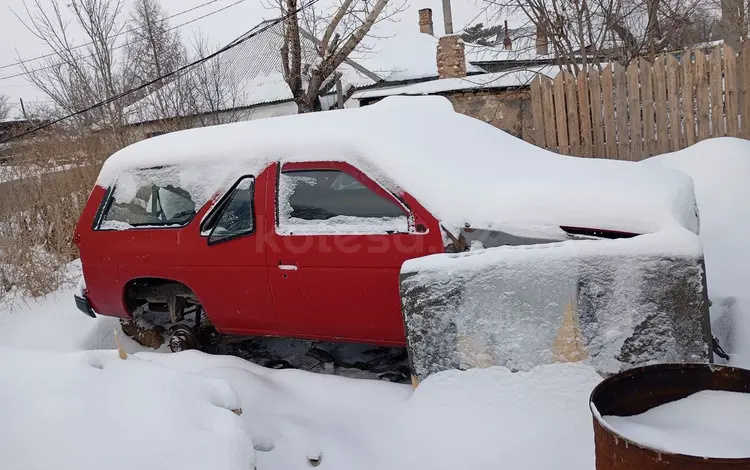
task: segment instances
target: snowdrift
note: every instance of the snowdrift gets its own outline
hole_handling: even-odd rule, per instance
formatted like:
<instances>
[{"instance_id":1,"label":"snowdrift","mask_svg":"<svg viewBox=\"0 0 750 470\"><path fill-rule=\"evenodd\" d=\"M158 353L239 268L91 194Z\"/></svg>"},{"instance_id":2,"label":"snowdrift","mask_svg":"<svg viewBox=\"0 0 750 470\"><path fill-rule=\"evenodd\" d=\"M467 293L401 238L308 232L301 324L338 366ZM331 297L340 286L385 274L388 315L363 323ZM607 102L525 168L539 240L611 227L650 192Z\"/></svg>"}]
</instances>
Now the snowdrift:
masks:
<instances>
[{"instance_id":1,"label":"snowdrift","mask_svg":"<svg viewBox=\"0 0 750 470\"><path fill-rule=\"evenodd\" d=\"M594 469L592 421L588 408L588 394L602 379L588 366L565 364L541 367L524 374L501 368L466 371L449 371L432 377L413 392L410 386L310 373L297 370L271 370L231 356L212 356L193 351L174 354L139 353L121 361L114 350L76 353L35 352L0 349L0 388L4 394L0 406L0 453L3 470L171 469L190 470L276 470L310 470L310 459L318 459L319 467L332 470L429 468L439 470L499 467L539 470L554 468ZM242 406L240 417L228 409Z\"/></svg>"},{"instance_id":2,"label":"snowdrift","mask_svg":"<svg viewBox=\"0 0 750 470\"><path fill-rule=\"evenodd\" d=\"M0 348L0 388L2 395L0 402L0 454L3 468L10 470L97 470L104 468L115 470L161 470L166 469L203 470L207 468L227 470L252 469L255 462L253 444L240 417L231 411L240 407L240 400L235 391L224 381L182 373L131 356L126 360L119 359L116 351L85 352L61 354Z\"/></svg>"},{"instance_id":3,"label":"snowdrift","mask_svg":"<svg viewBox=\"0 0 750 470\"><path fill-rule=\"evenodd\" d=\"M700 215L700 236L704 247L711 305L712 330L722 346L731 356L731 364L750 369L750 298L747 283L750 278L750 194L750 141L727 137L706 140L684 150L651 158L641 163L656 167L666 167L682 171L693 178Z\"/></svg>"}]
</instances>

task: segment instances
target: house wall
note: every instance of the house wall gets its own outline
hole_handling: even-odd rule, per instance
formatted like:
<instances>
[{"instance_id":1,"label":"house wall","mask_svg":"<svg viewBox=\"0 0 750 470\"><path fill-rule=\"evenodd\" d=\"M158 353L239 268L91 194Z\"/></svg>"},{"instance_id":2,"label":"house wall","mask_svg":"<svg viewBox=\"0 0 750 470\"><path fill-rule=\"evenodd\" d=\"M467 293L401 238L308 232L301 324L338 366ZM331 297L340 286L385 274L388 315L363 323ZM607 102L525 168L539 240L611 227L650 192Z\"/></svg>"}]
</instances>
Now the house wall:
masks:
<instances>
[{"instance_id":1,"label":"house wall","mask_svg":"<svg viewBox=\"0 0 750 470\"><path fill-rule=\"evenodd\" d=\"M475 90L452 92L444 94L452 103L457 112L479 119L522 139L534 144L533 129L533 118L531 114L531 98L529 88L513 90Z\"/></svg>"},{"instance_id":2,"label":"house wall","mask_svg":"<svg viewBox=\"0 0 750 470\"><path fill-rule=\"evenodd\" d=\"M290 101L222 112L158 122L154 122L136 125L129 128L131 140L135 141L150 137L156 134L191 128L235 122L244 121L295 114L298 112L296 102Z\"/></svg>"}]
</instances>

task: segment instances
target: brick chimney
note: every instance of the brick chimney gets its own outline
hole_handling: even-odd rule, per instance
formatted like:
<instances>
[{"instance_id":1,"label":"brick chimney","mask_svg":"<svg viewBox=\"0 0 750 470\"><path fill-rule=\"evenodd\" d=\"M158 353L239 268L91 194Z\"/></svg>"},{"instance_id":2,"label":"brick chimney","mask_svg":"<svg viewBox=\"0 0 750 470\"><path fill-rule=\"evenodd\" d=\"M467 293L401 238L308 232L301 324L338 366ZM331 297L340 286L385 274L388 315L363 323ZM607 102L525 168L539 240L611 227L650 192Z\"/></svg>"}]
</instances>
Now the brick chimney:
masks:
<instances>
[{"instance_id":1,"label":"brick chimney","mask_svg":"<svg viewBox=\"0 0 750 470\"><path fill-rule=\"evenodd\" d=\"M504 23L504 27L505 33L504 37L503 44L505 50L511 50L512 48L512 44L509 31L507 19Z\"/></svg>"},{"instance_id":2,"label":"brick chimney","mask_svg":"<svg viewBox=\"0 0 750 470\"><path fill-rule=\"evenodd\" d=\"M467 75L464 43L460 36L456 35L450 35L439 38L437 49L437 65L439 78L451 78L464 77Z\"/></svg>"},{"instance_id":3,"label":"brick chimney","mask_svg":"<svg viewBox=\"0 0 750 470\"><path fill-rule=\"evenodd\" d=\"M419 9L419 24L420 32L426 34L430 35L434 35L432 12L430 8Z\"/></svg>"},{"instance_id":4,"label":"brick chimney","mask_svg":"<svg viewBox=\"0 0 750 470\"><path fill-rule=\"evenodd\" d=\"M543 30L537 26L536 31L536 53L540 55L546 55L549 53L548 40L546 35Z\"/></svg>"}]
</instances>

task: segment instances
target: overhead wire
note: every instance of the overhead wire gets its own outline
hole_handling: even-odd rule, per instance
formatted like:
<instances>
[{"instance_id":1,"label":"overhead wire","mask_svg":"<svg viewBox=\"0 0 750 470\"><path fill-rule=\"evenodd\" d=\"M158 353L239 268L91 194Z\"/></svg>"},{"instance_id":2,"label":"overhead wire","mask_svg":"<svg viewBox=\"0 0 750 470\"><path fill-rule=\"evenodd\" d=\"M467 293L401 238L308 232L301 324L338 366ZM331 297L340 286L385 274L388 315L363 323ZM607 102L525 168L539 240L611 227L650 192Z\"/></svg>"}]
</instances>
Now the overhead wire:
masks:
<instances>
[{"instance_id":1,"label":"overhead wire","mask_svg":"<svg viewBox=\"0 0 750 470\"><path fill-rule=\"evenodd\" d=\"M211 0L204 3L183 11L174 14L161 19L157 23L162 23L171 19L185 14L223 0ZM0 70L21 65L41 59L51 57L57 55L57 54L53 52L35 57L21 60L17 62L0 66ZM94 42L89 42L72 47L71 50L75 50L92 45ZM115 38L135 30L145 28L129 28L128 30L122 31L114 36Z\"/></svg>"},{"instance_id":2,"label":"overhead wire","mask_svg":"<svg viewBox=\"0 0 750 470\"><path fill-rule=\"evenodd\" d=\"M213 15L244 2L245 0L238 0L233 3L183 23L169 28L164 31L167 32L175 30ZM0 77L0 81L28 75L45 70L47 70L64 64L62 63L57 63L48 65L28 71L21 72L14 74ZM138 42L145 40L145 39L139 39L131 43L127 42L118 46L112 47L112 51L118 50ZM83 59L93 57L94 54L82 56L80 59Z\"/></svg>"},{"instance_id":3,"label":"overhead wire","mask_svg":"<svg viewBox=\"0 0 750 470\"><path fill-rule=\"evenodd\" d=\"M44 124L35 127L19 134L14 135L0 142L0 145L50 127L65 120L85 113L106 105L139 91L182 72L190 68L201 64L249 40L266 31L319 2L321 0L311 0L286 15L269 22L264 27L257 29L254 27L241 35L236 39L213 53L152 80L145 82L138 86L120 93L81 110L69 114Z\"/></svg>"}]
</instances>

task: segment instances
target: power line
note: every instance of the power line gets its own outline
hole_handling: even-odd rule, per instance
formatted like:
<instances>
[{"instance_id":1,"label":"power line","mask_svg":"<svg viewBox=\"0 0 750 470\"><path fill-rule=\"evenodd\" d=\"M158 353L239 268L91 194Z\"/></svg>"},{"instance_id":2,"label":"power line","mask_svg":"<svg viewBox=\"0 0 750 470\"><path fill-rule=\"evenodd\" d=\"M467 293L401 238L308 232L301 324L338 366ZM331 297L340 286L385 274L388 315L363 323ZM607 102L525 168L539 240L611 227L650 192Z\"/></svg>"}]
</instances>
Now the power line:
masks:
<instances>
[{"instance_id":1,"label":"power line","mask_svg":"<svg viewBox=\"0 0 750 470\"><path fill-rule=\"evenodd\" d=\"M203 19L209 16L211 16L225 10L245 1L246 0L238 0L233 3L191 20L167 29L165 32L172 31ZM0 81L23 76L50 69L64 64L62 63L55 63L57 64L52 64L29 71L20 72L16 74L0 77ZM138 42L145 40L145 38L136 40L132 43L127 42L118 46L112 47L112 51L118 50ZM92 57L94 54L79 57L79 60Z\"/></svg>"},{"instance_id":2,"label":"power line","mask_svg":"<svg viewBox=\"0 0 750 470\"><path fill-rule=\"evenodd\" d=\"M227 45L221 48L215 52L166 74L90 106L82 110L74 112L45 124L41 125L19 134L10 137L0 142L1 145L52 126L60 122L85 113L113 102L131 94L139 91L184 71L191 67L201 64L261 34L320 1L321 0L310 0L310 1L284 16L270 22L260 29L252 28Z\"/></svg>"},{"instance_id":3,"label":"power line","mask_svg":"<svg viewBox=\"0 0 750 470\"><path fill-rule=\"evenodd\" d=\"M204 7L222 0L210 0L210 1L186 10L174 14L164 18L157 23L161 23L190 12ZM54 52L27 59L25 59L15 63L0 66L0 70L28 63L37 60L58 55ZM142 28L131 28L125 31L122 31L114 36L115 38L128 33L137 29L144 29ZM93 44L93 42L90 42L72 47L70 50L76 50Z\"/></svg>"}]
</instances>

